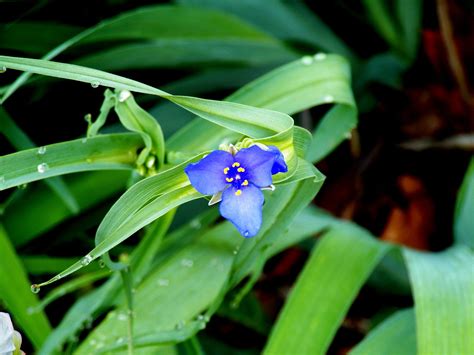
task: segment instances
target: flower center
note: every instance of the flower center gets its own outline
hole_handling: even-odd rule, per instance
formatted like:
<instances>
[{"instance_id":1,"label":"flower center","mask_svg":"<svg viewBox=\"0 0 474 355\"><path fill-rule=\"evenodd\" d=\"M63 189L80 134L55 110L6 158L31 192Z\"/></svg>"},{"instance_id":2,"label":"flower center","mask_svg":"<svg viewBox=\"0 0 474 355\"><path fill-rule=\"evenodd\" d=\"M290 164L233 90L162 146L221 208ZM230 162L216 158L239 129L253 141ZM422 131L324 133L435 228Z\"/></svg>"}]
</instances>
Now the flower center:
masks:
<instances>
[{"instance_id":1,"label":"flower center","mask_svg":"<svg viewBox=\"0 0 474 355\"><path fill-rule=\"evenodd\" d=\"M235 193L236 196L240 196L242 193L242 188L249 185L249 181L247 179L247 173L245 168L241 166L240 162L234 162L231 166L223 169L223 172L225 177L225 181L230 184L237 189Z\"/></svg>"}]
</instances>

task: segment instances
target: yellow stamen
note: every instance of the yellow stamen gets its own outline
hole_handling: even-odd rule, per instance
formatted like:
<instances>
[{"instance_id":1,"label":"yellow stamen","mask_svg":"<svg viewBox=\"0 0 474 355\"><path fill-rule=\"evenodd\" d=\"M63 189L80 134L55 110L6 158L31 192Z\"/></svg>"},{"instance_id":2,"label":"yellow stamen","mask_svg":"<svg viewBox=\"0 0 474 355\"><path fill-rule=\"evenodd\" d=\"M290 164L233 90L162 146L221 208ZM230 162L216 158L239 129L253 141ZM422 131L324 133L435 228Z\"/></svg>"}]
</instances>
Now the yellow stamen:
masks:
<instances>
[{"instance_id":1,"label":"yellow stamen","mask_svg":"<svg viewBox=\"0 0 474 355\"><path fill-rule=\"evenodd\" d=\"M236 196L240 196L242 194L242 190L238 189L235 193Z\"/></svg>"},{"instance_id":2,"label":"yellow stamen","mask_svg":"<svg viewBox=\"0 0 474 355\"><path fill-rule=\"evenodd\" d=\"M248 180L244 180L242 183L242 186L247 186L249 184Z\"/></svg>"},{"instance_id":3,"label":"yellow stamen","mask_svg":"<svg viewBox=\"0 0 474 355\"><path fill-rule=\"evenodd\" d=\"M231 178L226 178L227 183L228 182L231 182L235 179Z\"/></svg>"},{"instance_id":4,"label":"yellow stamen","mask_svg":"<svg viewBox=\"0 0 474 355\"><path fill-rule=\"evenodd\" d=\"M223 169L224 174L227 174L230 169L231 168L227 167Z\"/></svg>"},{"instance_id":5,"label":"yellow stamen","mask_svg":"<svg viewBox=\"0 0 474 355\"><path fill-rule=\"evenodd\" d=\"M232 167L239 167L240 165L240 163L236 162L235 161L232 165Z\"/></svg>"},{"instance_id":6,"label":"yellow stamen","mask_svg":"<svg viewBox=\"0 0 474 355\"><path fill-rule=\"evenodd\" d=\"M245 172L245 169L242 167L240 167L236 170L239 172Z\"/></svg>"}]
</instances>

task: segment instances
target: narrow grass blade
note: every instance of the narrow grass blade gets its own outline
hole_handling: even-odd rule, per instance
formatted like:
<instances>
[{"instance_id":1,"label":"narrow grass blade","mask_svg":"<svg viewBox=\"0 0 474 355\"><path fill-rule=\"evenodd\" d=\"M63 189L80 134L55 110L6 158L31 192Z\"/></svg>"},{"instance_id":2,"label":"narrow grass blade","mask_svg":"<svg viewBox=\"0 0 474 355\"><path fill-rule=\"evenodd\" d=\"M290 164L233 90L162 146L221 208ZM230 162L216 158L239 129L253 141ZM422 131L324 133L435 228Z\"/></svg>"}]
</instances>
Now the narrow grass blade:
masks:
<instances>
[{"instance_id":1,"label":"narrow grass blade","mask_svg":"<svg viewBox=\"0 0 474 355\"><path fill-rule=\"evenodd\" d=\"M41 59L50 60L75 45L87 43L127 41L148 40L172 38L180 39L193 38L199 38L203 39L216 38L232 40L245 38L257 42L275 42L271 37L240 21L234 17L214 11L199 9L191 7L178 7L166 5L157 5L143 8L125 13L117 17L106 20L77 34L45 54ZM3 102L28 80L32 73L24 73L8 87L0 102ZM219 31L214 30L219 26Z\"/></svg>"},{"instance_id":2,"label":"narrow grass blade","mask_svg":"<svg viewBox=\"0 0 474 355\"><path fill-rule=\"evenodd\" d=\"M133 169L136 159L136 152L143 144L138 134L111 134L81 139L49 145L38 149L30 149L0 157L0 190L54 176L84 171L111 169Z\"/></svg>"},{"instance_id":3,"label":"narrow grass blade","mask_svg":"<svg viewBox=\"0 0 474 355\"><path fill-rule=\"evenodd\" d=\"M358 291L384 254L388 250L387 246L379 243L365 231L354 226L348 226L341 225L329 231L321 240L307 263L285 305L273 329L264 351L265 354L291 353L300 354L322 354L326 352L335 333Z\"/></svg>"},{"instance_id":4,"label":"narrow grass blade","mask_svg":"<svg viewBox=\"0 0 474 355\"><path fill-rule=\"evenodd\" d=\"M0 248L1 252L0 265L0 298L5 304L8 311L11 312L13 319L20 327L22 331L31 341L35 348L39 348L51 331L51 327L47 318L42 311L35 314L27 312L38 305L38 298L30 291L30 284L26 273L21 262L16 253L14 248L10 242L5 230L0 224Z\"/></svg>"},{"instance_id":5,"label":"narrow grass blade","mask_svg":"<svg viewBox=\"0 0 474 355\"><path fill-rule=\"evenodd\" d=\"M417 353L422 355L429 354L469 354L474 353L474 316L474 304L473 300L474 290L474 255L472 250L462 245L458 245L440 253L423 253L407 249L403 250L414 293L417 340Z\"/></svg>"},{"instance_id":6,"label":"narrow grass blade","mask_svg":"<svg viewBox=\"0 0 474 355\"><path fill-rule=\"evenodd\" d=\"M454 222L454 234L456 242L464 244L474 249L474 170L474 158L472 158L469 165L462 184L458 194L455 211Z\"/></svg>"},{"instance_id":7,"label":"narrow grass blade","mask_svg":"<svg viewBox=\"0 0 474 355\"><path fill-rule=\"evenodd\" d=\"M23 131L19 128L2 107L0 107L0 132L2 132L13 146L18 150L23 150L36 147L35 145ZM68 206L72 213L77 213L79 209L78 203L64 182L60 177L47 179L45 182L64 202ZM44 148L41 148L40 152L43 152Z\"/></svg>"},{"instance_id":8,"label":"narrow grass blade","mask_svg":"<svg viewBox=\"0 0 474 355\"><path fill-rule=\"evenodd\" d=\"M27 194L17 201L8 206L3 215L5 228L11 237L12 243L16 246L21 246L49 230L73 216L71 212L55 194L51 194L50 190L38 185L36 186L31 186ZM130 175L130 171L120 170L114 171L99 171L67 177L66 181L72 193L78 202L81 211L84 211L99 204L114 195L124 190L129 179ZM36 223L25 223L25 220L34 220Z\"/></svg>"}]
</instances>

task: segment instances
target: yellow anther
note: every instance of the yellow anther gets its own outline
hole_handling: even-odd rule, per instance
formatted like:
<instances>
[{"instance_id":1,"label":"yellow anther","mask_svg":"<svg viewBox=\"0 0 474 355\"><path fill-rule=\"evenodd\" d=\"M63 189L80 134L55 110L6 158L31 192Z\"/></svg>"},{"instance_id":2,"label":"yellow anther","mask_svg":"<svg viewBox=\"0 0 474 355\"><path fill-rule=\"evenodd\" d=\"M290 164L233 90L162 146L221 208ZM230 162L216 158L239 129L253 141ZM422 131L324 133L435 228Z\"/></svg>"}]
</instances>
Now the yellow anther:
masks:
<instances>
[{"instance_id":1,"label":"yellow anther","mask_svg":"<svg viewBox=\"0 0 474 355\"><path fill-rule=\"evenodd\" d=\"M230 169L231 168L227 167L223 169L224 174L227 174Z\"/></svg>"},{"instance_id":2,"label":"yellow anther","mask_svg":"<svg viewBox=\"0 0 474 355\"><path fill-rule=\"evenodd\" d=\"M242 167L240 167L236 170L239 172L245 172L245 169Z\"/></svg>"},{"instance_id":3,"label":"yellow anther","mask_svg":"<svg viewBox=\"0 0 474 355\"><path fill-rule=\"evenodd\" d=\"M236 196L240 196L242 194L242 190L238 189L235 193Z\"/></svg>"},{"instance_id":4,"label":"yellow anther","mask_svg":"<svg viewBox=\"0 0 474 355\"><path fill-rule=\"evenodd\" d=\"M231 178L226 178L227 183L228 182L231 182L235 179Z\"/></svg>"},{"instance_id":5,"label":"yellow anther","mask_svg":"<svg viewBox=\"0 0 474 355\"><path fill-rule=\"evenodd\" d=\"M232 167L239 167L240 165L240 163L236 162L235 161L232 165Z\"/></svg>"},{"instance_id":6,"label":"yellow anther","mask_svg":"<svg viewBox=\"0 0 474 355\"><path fill-rule=\"evenodd\" d=\"M247 186L249 184L248 180L244 180L242 183L242 186Z\"/></svg>"}]
</instances>

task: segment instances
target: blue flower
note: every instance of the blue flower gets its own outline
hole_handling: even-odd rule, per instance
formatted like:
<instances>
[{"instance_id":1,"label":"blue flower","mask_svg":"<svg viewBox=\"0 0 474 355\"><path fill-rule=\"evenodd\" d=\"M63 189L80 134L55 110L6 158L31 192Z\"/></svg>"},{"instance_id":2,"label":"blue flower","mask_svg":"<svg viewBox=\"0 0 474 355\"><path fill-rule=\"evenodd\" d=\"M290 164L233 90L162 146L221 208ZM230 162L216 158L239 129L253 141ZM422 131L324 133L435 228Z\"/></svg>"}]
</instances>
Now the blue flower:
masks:
<instances>
[{"instance_id":1,"label":"blue flower","mask_svg":"<svg viewBox=\"0 0 474 355\"><path fill-rule=\"evenodd\" d=\"M261 189L271 187L273 174L287 171L287 166L279 149L273 146L254 145L249 148L241 149L234 154L221 150L214 151L196 163L190 164L184 169L192 185L198 192L207 195L214 195L210 202L216 203L222 200L219 209L222 216L231 221L244 237L254 237L258 232L262 223L262 207L265 200Z\"/></svg>"}]
</instances>

